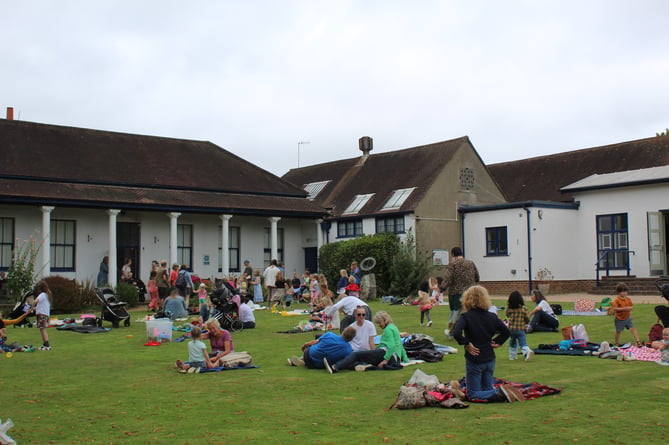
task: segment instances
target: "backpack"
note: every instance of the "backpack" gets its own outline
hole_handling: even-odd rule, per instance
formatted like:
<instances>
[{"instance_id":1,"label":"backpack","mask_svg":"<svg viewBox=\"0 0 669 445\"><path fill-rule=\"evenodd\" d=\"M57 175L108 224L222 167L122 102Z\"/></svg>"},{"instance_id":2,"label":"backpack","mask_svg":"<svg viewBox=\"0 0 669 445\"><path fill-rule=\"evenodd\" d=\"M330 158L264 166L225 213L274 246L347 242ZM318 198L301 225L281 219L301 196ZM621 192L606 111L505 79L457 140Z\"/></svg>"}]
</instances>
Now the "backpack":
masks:
<instances>
[{"instance_id":1,"label":"backpack","mask_svg":"<svg viewBox=\"0 0 669 445\"><path fill-rule=\"evenodd\" d=\"M186 287L185 272L178 274L175 284L176 287Z\"/></svg>"},{"instance_id":2,"label":"backpack","mask_svg":"<svg viewBox=\"0 0 669 445\"><path fill-rule=\"evenodd\" d=\"M443 360L443 353L434 349L421 349L423 350L416 351L412 354L413 358L425 361L426 362L438 362Z\"/></svg>"},{"instance_id":3,"label":"backpack","mask_svg":"<svg viewBox=\"0 0 669 445\"><path fill-rule=\"evenodd\" d=\"M659 324L654 324L651 328L649 332L649 340L650 342L662 340L663 338L662 334L663 328L664 330L663 325Z\"/></svg>"},{"instance_id":4,"label":"backpack","mask_svg":"<svg viewBox=\"0 0 669 445\"><path fill-rule=\"evenodd\" d=\"M563 311L562 310L562 306L559 304L550 304L550 306L553 311L555 315L562 315Z\"/></svg>"},{"instance_id":5,"label":"backpack","mask_svg":"<svg viewBox=\"0 0 669 445\"><path fill-rule=\"evenodd\" d=\"M244 352L231 352L218 360L219 366L227 368L250 367L253 363L252 356L248 352L242 351Z\"/></svg>"}]
</instances>

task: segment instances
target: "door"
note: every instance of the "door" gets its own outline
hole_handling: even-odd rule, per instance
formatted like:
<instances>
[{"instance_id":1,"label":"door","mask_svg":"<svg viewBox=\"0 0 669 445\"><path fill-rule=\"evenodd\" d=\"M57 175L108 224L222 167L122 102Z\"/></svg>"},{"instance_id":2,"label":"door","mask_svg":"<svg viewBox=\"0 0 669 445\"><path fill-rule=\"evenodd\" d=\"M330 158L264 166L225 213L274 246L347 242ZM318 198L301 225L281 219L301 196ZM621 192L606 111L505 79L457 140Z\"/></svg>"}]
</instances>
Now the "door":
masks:
<instances>
[{"instance_id":1,"label":"door","mask_svg":"<svg viewBox=\"0 0 669 445\"><path fill-rule=\"evenodd\" d=\"M134 278L141 279L139 263L140 261L140 224L136 223L117 222L117 269L119 282L121 270L127 258L132 259L132 264L131 268Z\"/></svg>"},{"instance_id":2,"label":"door","mask_svg":"<svg viewBox=\"0 0 669 445\"><path fill-rule=\"evenodd\" d=\"M314 273L318 271L317 266L318 268L318 249L315 247L311 247L307 248L304 248L305 256L305 268L309 269L310 273Z\"/></svg>"},{"instance_id":3,"label":"door","mask_svg":"<svg viewBox=\"0 0 669 445\"><path fill-rule=\"evenodd\" d=\"M666 272L666 256L665 251L666 247L665 222L663 213L659 212L647 212L647 218L649 259L650 267L650 275L655 276L664 275Z\"/></svg>"}]
</instances>

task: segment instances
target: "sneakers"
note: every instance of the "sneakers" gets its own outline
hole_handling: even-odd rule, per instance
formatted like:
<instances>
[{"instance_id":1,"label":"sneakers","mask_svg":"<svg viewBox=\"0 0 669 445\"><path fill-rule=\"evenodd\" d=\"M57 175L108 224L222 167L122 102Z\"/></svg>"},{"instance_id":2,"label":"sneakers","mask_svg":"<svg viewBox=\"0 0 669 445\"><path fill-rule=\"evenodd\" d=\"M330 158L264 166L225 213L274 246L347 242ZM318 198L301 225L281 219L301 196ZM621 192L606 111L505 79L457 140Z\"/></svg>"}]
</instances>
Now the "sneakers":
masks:
<instances>
[{"instance_id":1,"label":"sneakers","mask_svg":"<svg viewBox=\"0 0 669 445\"><path fill-rule=\"evenodd\" d=\"M305 365L302 359L296 356L293 356L287 359L290 366L305 366Z\"/></svg>"},{"instance_id":2,"label":"sneakers","mask_svg":"<svg viewBox=\"0 0 669 445\"><path fill-rule=\"evenodd\" d=\"M42 346L38 348L41 351L47 351L51 350L51 347L49 346Z\"/></svg>"},{"instance_id":3,"label":"sneakers","mask_svg":"<svg viewBox=\"0 0 669 445\"><path fill-rule=\"evenodd\" d=\"M533 350L529 350L525 356L525 361L527 362L531 361L534 355L535 354Z\"/></svg>"},{"instance_id":4,"label":"sneakers","mask_svg":"<svg viewBox=\"0 0 669 445\"><path fill-rule=\"evenodd\" d=\"M451 334L450 330L448 328L444 330L444 333L449 340L453 340L454 338Z\"/></svg>"},{"instance_id":5,"label":"sneakers","mask_svg":"<svg viewBox=\"0 0 669 445\"><path fill-rule=\"evenodd\" d=\"M335 373L336 371L337 370L333 367L335 366L331 366L328 361L327 358L324 357L323 359L323 363L326 370L331 374Z\"/></svg>"},{"instance_id":6,"label":"sneakers","mask_svg":"<svg viewBox=\"0 0 669 445\"><path fill-rule=\"evenodd\" d=\"M509 384L500 384L500 389L506 398L509 403L513 403L517 401L525 401L525 398L521 391L517 388L516 388Z\"/></svg>"},{"instance_id":7,"label":"sneakers","mask_svg":"<svg viewBox=\"0 0 669 445\"><path fill-rule=\"evenodd\" d=\"M189 367L187 373L193 374L194 373L200 373L200 368L198 367Z\"/></svg>"},{"instance_id":8,"label":"sneakers","mask_svg":"<svg viewBox=\"0 0 669 445\"><path fill-rule=\"evenodd\" d=\"M360 365L356 365L354 369L358 372L364 372L368 369L372 367L374 365L368 364L358 364Z\"/></svg>"},{"instance_id":9,"label":"sneakers","mask_svg":"<svg viewBox=\"0 0 669 445\"><path fill-rule=\"evenodd\" d=\"M431 327L433 322L431 320L427 323L426 327Z\"/></svg>"}]
</instances>

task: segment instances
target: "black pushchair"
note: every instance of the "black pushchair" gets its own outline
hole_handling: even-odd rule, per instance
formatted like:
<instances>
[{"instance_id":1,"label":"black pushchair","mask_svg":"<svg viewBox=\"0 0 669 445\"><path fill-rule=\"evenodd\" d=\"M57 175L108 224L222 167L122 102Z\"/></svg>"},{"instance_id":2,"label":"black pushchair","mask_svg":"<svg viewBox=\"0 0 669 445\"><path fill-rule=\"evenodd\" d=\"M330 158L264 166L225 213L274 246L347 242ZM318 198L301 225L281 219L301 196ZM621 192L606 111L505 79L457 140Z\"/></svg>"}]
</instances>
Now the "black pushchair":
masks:
<instances>
[{"instance_id":1,"label":"black pushchair","mask_svg":"<svg viewBox=\"0 0 669 445\"><path fill-rule=\"evenodd\" d=\"M669 278L660 278L655 281L655 284L658 289L666 300L669 301Z\"/></svg>"},{"instance_id":2,"label":"black pushchair","mask_svg":"<svg viewBox=\"0 0 669 445\"><path fill-rule=\"evenodd\" d=\"M3 319L4 325L13 325L14 327L26 325L31 328L34 324L30 321L29 316L31 314L34 304L34 295L33 291L27 291L24 295L21 301L17 302L13 309L10 313L7 318Z\"/></svg>"},{"instance_id":3,"label":"black pushchair","mask_svg":"<svg viewBox=\"0 0 669 445\"><path fill-rule=\"evenodd\" d=\"M127 304L126 302L121 302L111 289L107 288L95 288L95 294L102 305L102 309L101 316L98 321L98 326L101 327L103 321L111 321L113 328L118 328L122 321L125 327L130 327L130 315L126 308Z\"/></svg>"},{"instance_id":4,"label":"black pushchair","mask_svg":"<svg viewBox=\"0 0 669 445\"><path fill-rule=\"evenodd\" d=\"M240 296L236 294L230 297L231 293L229 289L225 286L215 290L210 298L213 306L210 318L218 320L222 328L235 332L243 330L243 324L239 317L239 306L241 302Z\"/></svg>"}]
</instances>

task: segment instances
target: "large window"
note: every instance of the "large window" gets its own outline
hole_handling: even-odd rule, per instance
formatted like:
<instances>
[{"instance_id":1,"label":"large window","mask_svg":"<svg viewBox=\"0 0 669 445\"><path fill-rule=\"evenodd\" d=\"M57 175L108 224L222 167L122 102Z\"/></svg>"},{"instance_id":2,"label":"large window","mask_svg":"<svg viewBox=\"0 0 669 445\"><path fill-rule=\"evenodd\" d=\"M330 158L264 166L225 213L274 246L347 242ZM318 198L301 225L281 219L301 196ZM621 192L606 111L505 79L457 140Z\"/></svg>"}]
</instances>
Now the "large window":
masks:
<instances>
[{"instance_id":1,"label":"large window","mask_svg":"<svg viewBox=\"0 0 669 445\"><path fill-rule=\"evenodd\" d=\"M368 194L356 195L350 205L344 210L343 214L355 214L359 212L371 198L375 194L371 193L373 194Z\"/></svg>"},{"instance_id":2,"label":"large window","mask_svg":"<svg viewBox=\"0 0 669 445\"><path fill-rule=\"evenodd\" d=\"M270 228L265 227L264 230L264 267L268 267L270 264L272 259L271 256L271 235ZM277 254L278 258L275 258L282 263L284 260L284 228L277 228Z\"/></svg>"},{"instance_id":3,"label":"large window","mask_svg":"<svg viewBox=\"0 0 669 445\"><path fill-rule=\"evenodd\" d=\"M50 251L51 271L74 271L75 267L76 237L76 222L72 220L54 220L51 220L50 247Z\"/></svg>"},{"instance_id":4,"label":"large window","mask_svg":"<svg viewBox=\"0 0 669 445\"><path fill-rule=\"evenodd\" d=\"M363 235L362 220L352 220L348 221L341 221L337 222L337 237L340 238L354 237Z\"/></svg>"},{"instance_id":5,"label":"large window","mask_svg":"<svg viewBox=\"0 0 669 445\"><path fill-rule=\"evenodd\" d=\"M386 232L393 233L404 233L405 231L404 216L399 216L395 217L377 218L376 221L376 233L382 233Z\"/></svg>"},{"instance_id":6,"label":"large window","mask_svg":"<svg viewBox=\"0 0 669 445\"><path fill-rule=\"evenodd\" d=\"M228 243L229 241L228 252L229 270L224 273L235 272L240 272L240 228L238 227L229 226L228 231ZM221 226L219 226L218 261L218 271L223 273L222 266L222 251Z\"/></svg>"},{"instance_id":7,"label":"large window","mask_svg":"<svg viewBox=\"0 0 669 445\"><path fill-rule=\"evenodd\" d=\"M14 218L0 218L0 270L7 271L11 265L12 253L14 246Z\"/></svg>"},{"instance_id":8,"label":"large window","mask_svg":"<svg viewBox=\"0 0 669 445\"><path fill-rule=\"evenodd\" d=\"M177 262L181 265L187 265L192 271L194 266L193 263L193 226L189 224L177 224Z\"/></svg>"},{"instance_id":9,"label":"large window","mask_svg":"<svg viewBox=\"0 0 669 445\"><path fill-rule=\"evenodd\" d=\"M627 213L622 214L600 215L596 216L597 224L598 260L600 269L627 269L629 262L628 227L628 222Z\"/></svg>"},{"instance_id":10,"label":"large window","mask_svg":"<svg viewBox=\"0 0 669 445\"><path fill-rule=\"evenodd\" d=\"M494 227L486 228L486 256L508 255L507 230L507 226L502 227Z\"/></svg>"}]
</instances>

